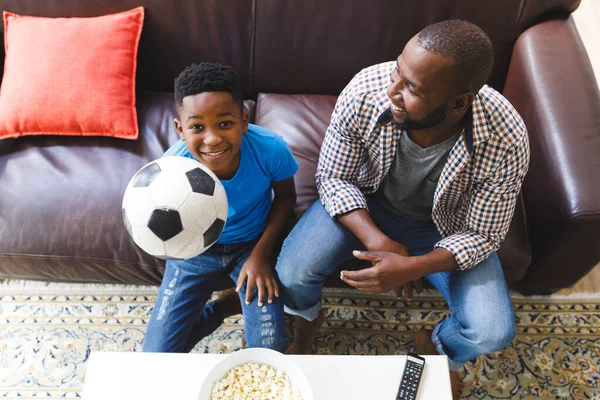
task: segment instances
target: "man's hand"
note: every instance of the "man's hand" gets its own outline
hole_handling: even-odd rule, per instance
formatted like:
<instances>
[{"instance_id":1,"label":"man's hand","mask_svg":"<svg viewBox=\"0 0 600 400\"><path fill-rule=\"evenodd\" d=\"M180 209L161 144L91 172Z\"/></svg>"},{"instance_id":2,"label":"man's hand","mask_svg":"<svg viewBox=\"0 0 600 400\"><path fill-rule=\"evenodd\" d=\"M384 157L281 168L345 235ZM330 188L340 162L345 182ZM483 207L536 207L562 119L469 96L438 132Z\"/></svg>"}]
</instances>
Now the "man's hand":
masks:
<instances>
[{"instance_id":1,"label":"man's hand","mask_svg":"<svg viewBox=\"0 0 600 400\"><path fill-rule=\"evenodd\" d=\"M378 226L374 223L366 209L360 209L353 210L338 217L338 221L356 236L365 246L369 252L379 252L379 251L392 253L407 258L409 255L407 248L402 244L391 239L380 230ZM422 274L417 277L415 282L407 281L403 281L395 287L396 297L400 299L403 294L409 302L412 298L413 287L416 289L418 294L422 293L422 283L419 278L427 274ZM342 271L343 274L349 271Z\"/></svg>"},{"instance_id":2,"label":"man's hand","mask_svg":"<svg viewBox=\"0 0 600 400\"><path fill-rule=\"evenodd\" d=\"M358 289L359 291L371 294L376 294L402 287L407 300L411 300L413 288L412 283L414 283L418 294L422 293L423 288L421 282L422 272L410 262L410 257L403 255L386 251L368 251L366 252L354 251L353 254L357 258L371 262L373 266L359 271L341 271L341 279L348 284Z\"/></svg>"},{"instance_id":3,"label":"man's hand","mask_svg":"<svg viewBox=\"0 0 600 400\"><path fill-rule=\"evenodd\" d=\"M408 257L409 253L406 247L400 243L393 240L388 237L384 237L384 240L374 244L369 243L368 250L371 251L383 251L395 253L402 256ZM413 287L419 295L423 292L423 286L422 279L420 278L414 281L406 282L399 286L394 288L394 292L397 299L402 299L404 298L408 301L412 301Z\"/></svg>"},{"instance_id":4,"label":"man's hand","mask_svg":"<svg viewBox=\"0 0 600 400\"><path fill-rule=\"evenodd\" d=\"M402 256L408 257L409 255L408 249L402 244L393 240L385 235L383 238L377 241L367 242L366 247L369 252L373 252L382 251L395 253Z\"/></svg>"},{"instance_id":5,"label":"man's hand","mask_svg":"<svg viewBox=\"0 0 600 400\"><path fill-rule=\"evenodd\" d=\"M247 279L246 292L246 305L252 302L255 285L258 287L258 306L263 306L265 297L267 295L269 304L273 302L274 297L279 297L279 289L277 281L274 274L273 269L267 257L265 257L253 251L244 264L238 277L236 291L239 292L242 288L243 284Z\"/></svg>"}]
</instances>

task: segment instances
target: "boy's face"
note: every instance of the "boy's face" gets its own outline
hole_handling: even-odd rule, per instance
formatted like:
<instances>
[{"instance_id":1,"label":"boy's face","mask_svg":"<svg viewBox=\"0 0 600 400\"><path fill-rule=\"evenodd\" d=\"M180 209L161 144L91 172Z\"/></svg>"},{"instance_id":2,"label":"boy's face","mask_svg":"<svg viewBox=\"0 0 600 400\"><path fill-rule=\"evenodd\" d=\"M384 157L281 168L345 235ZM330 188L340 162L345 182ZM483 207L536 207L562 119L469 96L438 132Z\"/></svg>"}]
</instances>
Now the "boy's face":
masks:
<instances>
[{"instance_id":1,"label":"boy's face","mask_svg":"<svg viewBox=\"0 0 600 400\"><path fill-rule=\"evenodd\" d=\"M194 157L211 170L221 179L229 179L234 176L238 168L240 160L240 149L242 142L242 135L248 130L248 116L245 111L241 112L239 104L235 102L231 94L227 92L206 92L182 98L182 106L178 111L179 117L174 120L175 127L184 141L188 150Z\"/></svg>"}]
</instances>

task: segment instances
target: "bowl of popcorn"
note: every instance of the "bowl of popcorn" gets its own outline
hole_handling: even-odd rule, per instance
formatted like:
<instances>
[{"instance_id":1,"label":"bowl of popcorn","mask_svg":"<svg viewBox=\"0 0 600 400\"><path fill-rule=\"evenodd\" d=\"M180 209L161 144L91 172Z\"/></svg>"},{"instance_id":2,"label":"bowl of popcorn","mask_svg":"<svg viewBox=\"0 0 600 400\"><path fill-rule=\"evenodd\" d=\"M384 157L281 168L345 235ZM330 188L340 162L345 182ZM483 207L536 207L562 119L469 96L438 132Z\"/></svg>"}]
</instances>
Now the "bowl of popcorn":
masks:
<instances>
[{"instance_id":1,"label":"bowl of popcorn","mask_svg":"<svg viewBox=\"0 0 600 400\"><path fill-rule=\"evenodd\" d=\"M209 373L202 384L198 400L314 400L311 387L301 368L290 357L273 350L258 348L239 350L225 358L214 367Z\"/></svg>"}]
</instances>

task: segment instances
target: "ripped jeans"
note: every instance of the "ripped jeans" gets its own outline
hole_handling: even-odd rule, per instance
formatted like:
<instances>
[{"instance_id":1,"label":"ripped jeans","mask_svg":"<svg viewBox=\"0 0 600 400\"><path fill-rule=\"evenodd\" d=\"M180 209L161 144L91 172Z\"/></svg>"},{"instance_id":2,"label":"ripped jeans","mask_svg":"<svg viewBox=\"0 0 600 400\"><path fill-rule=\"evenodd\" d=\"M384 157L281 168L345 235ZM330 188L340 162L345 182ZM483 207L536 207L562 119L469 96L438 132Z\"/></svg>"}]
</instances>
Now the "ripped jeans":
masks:
<instances>
[{"instance_id":1,"label":"ripped jeans","mask_svg":"<svg viewBox=\"0 0 600 400\"><path fill-rule=\"evenodd\" d=\"M194 258L186 260L168 260L162 282L143 342L142 352L189 352L201 339L210 334L222 324L224 316L213 304L207 302L222 275L226 272L236 282L242 267L257 241L233 244L215 244L204 253ZM256 287L251 304L245 305L246 285L245 283L239 293L244 319L246 347L260 347L272 349L282 352L287 344L284 322L283 301L275 296L272 305L265 301L263 306L259 308Z\"/></svg>"}]
</instances>

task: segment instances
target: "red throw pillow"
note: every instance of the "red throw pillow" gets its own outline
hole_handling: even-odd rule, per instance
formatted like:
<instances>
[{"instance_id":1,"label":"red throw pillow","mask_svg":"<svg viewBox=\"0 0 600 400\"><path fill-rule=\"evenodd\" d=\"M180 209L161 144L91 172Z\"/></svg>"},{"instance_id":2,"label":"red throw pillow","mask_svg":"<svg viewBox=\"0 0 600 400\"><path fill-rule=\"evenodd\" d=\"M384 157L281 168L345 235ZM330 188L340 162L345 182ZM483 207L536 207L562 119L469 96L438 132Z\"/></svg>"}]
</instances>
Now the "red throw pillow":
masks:
<instances>
[{"instance_id":1,"label":"red throw pillow","mask_svg":"<svg viewBox=\"0 0 600 400\"><path fill-rule=\"evenodd\" d=\"M48 18L25 16L4 12L5 65L0 91L0 139L31 135L107 136L128 139L138 139L138 125L135 104L135 77L137 50L143 24L144 10L142 6L125 12L92 18Z\"/></svg>"}]
</instances>

